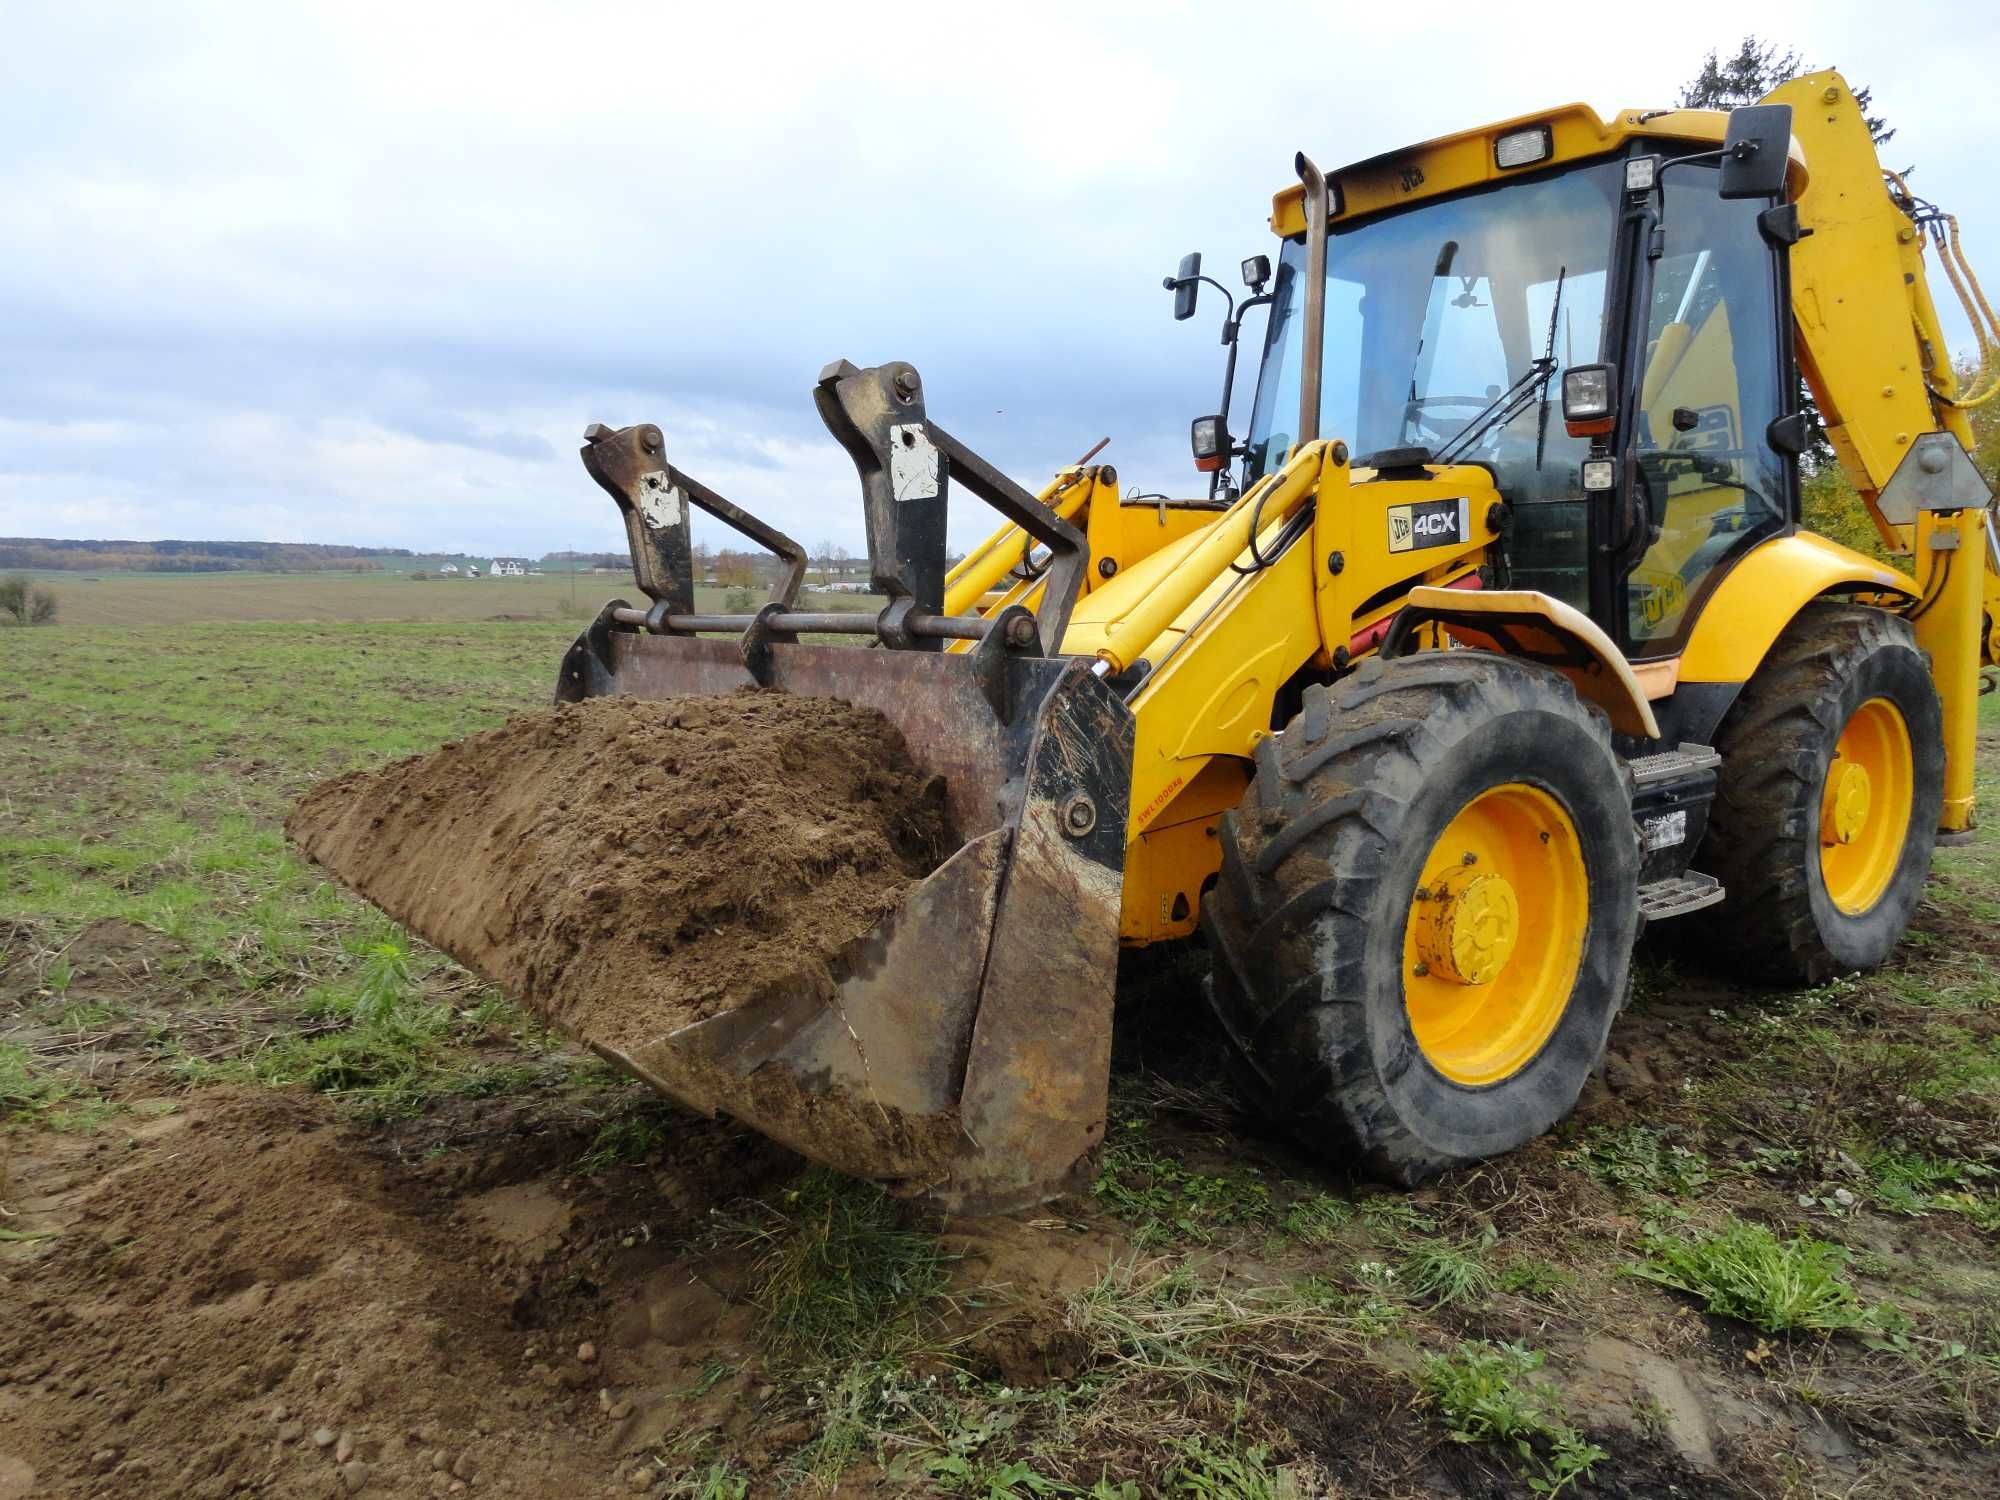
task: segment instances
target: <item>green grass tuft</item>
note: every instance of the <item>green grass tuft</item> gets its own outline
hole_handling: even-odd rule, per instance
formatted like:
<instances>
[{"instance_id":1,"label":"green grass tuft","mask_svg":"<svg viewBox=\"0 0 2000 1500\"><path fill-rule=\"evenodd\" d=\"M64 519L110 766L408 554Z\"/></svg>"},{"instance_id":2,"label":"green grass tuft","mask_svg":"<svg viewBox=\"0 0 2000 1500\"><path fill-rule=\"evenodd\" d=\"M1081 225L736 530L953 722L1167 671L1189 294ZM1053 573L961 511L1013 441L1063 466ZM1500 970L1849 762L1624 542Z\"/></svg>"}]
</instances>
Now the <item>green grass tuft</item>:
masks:
<instances>
[{"instance_id":1,"label":"green grass tuft","mask_svg":"<svg viewBox=\"0 0 2000 1500\"><path fill-rule=\"evenodd\" d=\"M1562 1153L1565 1162L1626 1193L1651 1193L1673 1198L1697 1196L1711 1181L1706 1161L1694 1151L1671 1140L1665 1132L1636 1124L1618 1128L1596 1127L1585 1131L1578 1143Z\"/></svg>"},{"instance_id":2,"label":"green grass tuft","mask_svg":"<svg viewBox=\"0 0 2000 1500\"><path fill-rule=\"evenodd\" d=\"M1497 1277L1483 1258L1498 1237L1490 1227L1478 1240L1464 1243L1422 1242L1411 1247L1400 1267L1400 1280L1406 1291L1438 1308L1482 1299L1496 1289Z\"/></svg>"},{"instance_id":3,"label":"green grass tuft","mask_svg":"<svg viewBox=\"0 0 2000 1500\"><path fill-rule=\"evenodd\" d=\"M1610 1454L1585 1440L1569 1423L1559 1392L1534 1377L1545 1357L1520 1343L1462 1343L1453 1355L1427 1355L1418 1377L1425 1400L1435 1407L1456 1440L1491 1444L1505 1446L1530 1472L1527 1484L1538 1493L1552 1496L1590 1474Z\"/></svg>"},{"instance_id":4,"label":"green grass tuft","mask_svg":"<svg viewBox=\"0 0 2000 1500\"><path fill-rule=\"evenodd\" d=\"M1288 1206L1279 1222L1279 1231L1286 1236L1310 1246L1321 1247L1333 1242L1341 1231L1354 1220L1354 1211L1350 1202L1324 1193L1314 1193L1298 1199Z\"/></svg>"},{"instance_id":5,"label":"green grass tuft","mask_svg":"<svg viewBox=\"0 0 2000 1500\"><path fill-rule=\"evenodd\" d=\"M38 1069L25 1049L16 1044L0 1041L0 1120L36 1118L69 1096L73 1090L69 1082L58 1075Z\"/></svg>"},{"instance_id":6,"label":"green grass tuft","mask_svg":"<svg viewBox=\"0 0 2000 1500\"><path fill-rule=\"evenodd\" d=\"M1688 1239L1657 1234L1648 1241L1649 1257L1633 1274L1702 1299L1708 1312L1736 1319L1768 1332L1880 1328L1889 1319L1883 1310L1866 1307L1842 1275L1848 1259L1846 1250L1800 1232L1787 1242L1760 1224L1733 1219L1725 1229Z\"/></svg>"},{"instance_id":7,"label":"green grass tuft","mask_svg":"<svg viewBox=\"0 0 2000 1500\"><path fill-rule=\"evenodd\" d=\"M671 1126L680 1115L674 1107L660 1100L648 1099L634 1104L601 1125L590 1144L576 1163L578 1171L594 1175L618 1166L644 1161L663 1149L667 1143Z\"/></svg>"},{"instance_id":8,"label":"green grass tuft","mask_svg":"<svg viewBox=\"0 0 2000 1500\"><path fill-rule=\"evenodd\" d=\"M1219 1439L1195 1437L1180 1440L1159 1484L1163 1495L1197 1497L1201 1500L1305 1500L1305 1492L1292 1468L1272 1465L1268 1448L1259 1444L1243 1448Z\"/></svg>"},{"instance_id":9,"label":"green grass tuft","mask_svg":"<svg viewBox=\"0 0 2000 1500\"><path fill-rule=\"evenodd\" d=\"M1092 1194L1114 1214L1138 1226L1133 1242L1146 1249L1178 1241L1205 1244L1215 1240L1219 1231L1273 1226L1275 1214L1271 1191L1252 1167L1225 1176L1194 1171L1177 1161L1131 1144L1120 1144L1104 1151Z\"/></svg>"},{"instance_id":10,"label":"green grass tuft","mask_svg":"<svg viewBox=\"0 0 2000 1500\"><path fill-rule=\"evenodd\" d=\"M651 1492L667 1500L745 1500L750 1492L750 1479L727 1461L719 1460L688 1469L670 1479L665 1486Z\"/></svg>"},{"instance_id":11,"label":"green grass tuft","mask_svg":"<svg viewBox=\"0 0 2000 1500\"><path fill-rule=\"evenodd\" d=\"M887 1355L914 1343L922 1314L946 1288L946 1259L934 1232L908 1224L905 1210L878 1188L815 1168L775 1200L760 1204L727 1227L724 1237L758 1252L752 1275L752 1295L771 1355L781 1363L806 1368L835 1366Z\"/></svg>"}]
</instances>

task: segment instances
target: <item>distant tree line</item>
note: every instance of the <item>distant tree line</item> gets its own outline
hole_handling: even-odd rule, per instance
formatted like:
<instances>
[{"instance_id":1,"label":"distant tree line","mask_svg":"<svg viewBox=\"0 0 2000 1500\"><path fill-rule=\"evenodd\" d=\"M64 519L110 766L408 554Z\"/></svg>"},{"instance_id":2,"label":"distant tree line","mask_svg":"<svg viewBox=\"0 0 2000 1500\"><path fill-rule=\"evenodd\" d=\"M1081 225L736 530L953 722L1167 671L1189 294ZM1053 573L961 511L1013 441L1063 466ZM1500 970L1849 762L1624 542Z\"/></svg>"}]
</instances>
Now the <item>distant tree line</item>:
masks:
<instances>
[{"instance_id":1,"label":"distant tree line","mask_svg":"<svg viewBox=\"0 0 2000 1500\"><path fill-rule=\"evenodd\" d=\"M365 548L327 544L171 540L157 541L0 538L0 568L75 571L203 572L241 570L289 572L378 571L382 566L377 557L413 557L407 549Z\"/></svg>"}]
</instances>

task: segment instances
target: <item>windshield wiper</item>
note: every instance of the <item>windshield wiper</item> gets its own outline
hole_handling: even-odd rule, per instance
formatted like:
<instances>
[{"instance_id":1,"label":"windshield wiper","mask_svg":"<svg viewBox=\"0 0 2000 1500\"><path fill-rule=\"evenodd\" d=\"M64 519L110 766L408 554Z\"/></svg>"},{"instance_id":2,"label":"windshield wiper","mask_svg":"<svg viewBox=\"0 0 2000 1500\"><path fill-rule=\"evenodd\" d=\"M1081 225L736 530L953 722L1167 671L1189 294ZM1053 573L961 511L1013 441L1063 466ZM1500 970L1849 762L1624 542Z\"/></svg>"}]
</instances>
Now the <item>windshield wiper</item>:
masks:
<instances>
[{"instance_id":1,"label":"windshield wiper","mask_svg":"<svg viewBox=\"0 0 2000 1500\"><path fill-rule=\"evenodd\" d=\"M1552 309L1548 346L1543 356L1533 361L1524 373L1436 452L1433 462L1444 463L1456 461L1488 431L1513 419L1539 397L1542 403L1537 445L1537 469L1541 466L1548 411L1547 386L1557 367L1553 352L1555 335L1566 271L1565 267L1559 270Z\"/></svg>"},{"instance_id":2,"label":"windshield wiper","mask_svg":"<svg viewBox=\"0 0 2000 1500\"><path fill-rule=\"evenodd\" d=\"M1440 463L1456 462L1468 448L1493 427L1510 420L1526 409L1546 385L1556 367L1552 358L1542 358L1534 361L1519 379L1478 414L1452 439L1437 450L1433 461Z\"/></svg>"},{"instance_id":3,"label":"windshield wiper","mask_svg":"<svg viewBox=\"0 0 2000 1500\"><path fill-rule=\"evenodd\" d=\"M1553 369L1553 355L1566 273L1565 267L1560 267L1552 303L1551 316L1544 360ZM1546 388L1544 383L1537 425L1536 470L1541 471L1545 452L1549 407Z\"/></svg>"}]
</instances>

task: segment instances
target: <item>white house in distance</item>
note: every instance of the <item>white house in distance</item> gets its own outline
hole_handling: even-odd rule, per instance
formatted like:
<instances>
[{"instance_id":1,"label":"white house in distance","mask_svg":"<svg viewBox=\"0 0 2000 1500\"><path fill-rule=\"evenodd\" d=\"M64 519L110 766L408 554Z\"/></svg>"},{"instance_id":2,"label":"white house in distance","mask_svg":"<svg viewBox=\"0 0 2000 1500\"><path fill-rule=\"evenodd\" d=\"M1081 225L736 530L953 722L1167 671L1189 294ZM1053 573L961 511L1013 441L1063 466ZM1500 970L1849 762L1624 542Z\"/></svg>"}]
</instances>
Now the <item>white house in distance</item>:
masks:
<instances>
[{"instance_id":1,"label":"white house in distance","mask_svg":"<svg viewBox=\"0 0 2000 1500\"><path fill-rule=\"evenodd\" d=\"M457 564L448 562L441 565L438 571L441 576L456 576L461 572Z\"/></svg>"},{"instance_id":2,"label":"white house in distance","mask_svg":"<svg viewBox=\"0 0 2000 1500\"><path fill-rule=\"evenodd\" d=\"M522 558L495 558L489 571L489 576L494 578L509 577L525 577L527 570L527 560Z\"/></svg>"}]
</instances>

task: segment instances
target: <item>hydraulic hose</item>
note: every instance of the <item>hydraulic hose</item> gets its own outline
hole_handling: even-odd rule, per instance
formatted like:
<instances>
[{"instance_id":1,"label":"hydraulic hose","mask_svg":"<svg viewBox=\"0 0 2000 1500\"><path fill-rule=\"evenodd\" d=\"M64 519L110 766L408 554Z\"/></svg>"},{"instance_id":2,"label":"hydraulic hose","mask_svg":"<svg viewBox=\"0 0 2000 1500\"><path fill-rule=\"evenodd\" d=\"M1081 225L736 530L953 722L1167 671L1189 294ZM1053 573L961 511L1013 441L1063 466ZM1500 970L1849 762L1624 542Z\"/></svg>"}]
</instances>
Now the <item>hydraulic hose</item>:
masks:
<instances>
[{"instance_id":1,"label":"hydraulic hose","mask_svg":"<svg viewBox=\"0 0 2000 1500\"><path fill-rule=\"evenodd\" d=\"M1981 407L2000 395L2000 319L1987 299L1962 248L1957 217L1915 197L1902 175L1885 169L1885 175L1899 196L1899 204L1918 224L1927 224L1941 265L1975 334L1981 361L1965 392L1951 396L1931 387L1932 395L1949 407L1964 410Z\"/></svg>"}]
</instances>

